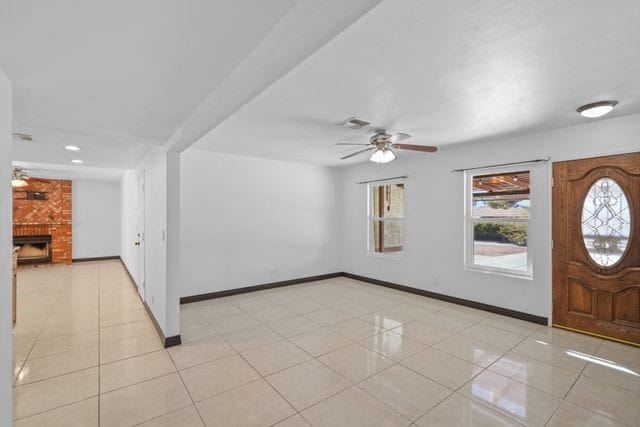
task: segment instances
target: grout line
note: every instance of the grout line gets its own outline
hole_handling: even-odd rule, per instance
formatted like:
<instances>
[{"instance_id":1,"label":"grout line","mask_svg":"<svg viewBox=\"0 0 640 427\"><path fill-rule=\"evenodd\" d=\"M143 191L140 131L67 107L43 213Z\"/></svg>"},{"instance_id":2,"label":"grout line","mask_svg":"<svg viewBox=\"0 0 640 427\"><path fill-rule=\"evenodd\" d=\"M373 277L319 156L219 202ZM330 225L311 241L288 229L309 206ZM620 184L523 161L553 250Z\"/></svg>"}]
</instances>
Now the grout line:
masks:
<instances>
[{"instance_id":1,"label":"grout line","mask_svg":"<svg viewBox=\"0 0 640 427\"><path fill-rule=\"evenodd\" d=\"M100 381L100 368L101 364L100 353L100 314L101 276L101 268L100 264L107 264L107 262L96 264L97 269L95 278L96 297L98 301L97 312L98 327L95 331L98 335L98 345L97 350L98 364L93 366L60 374L29 383L23 385L34 384L40 382L70 374L93 369L97 369L98 379L97 387L98 389L97 394L72 402L39 412L28 415L29 417L51 411L93 398L97 398L98 410L98 420L100 423L100 398L101 394ZM70 271L60 288L45 320L25 362L31 354L35 345L42 338L42 332L65 291L70 288L73 278L72 266L53 266L60 268L69 268ZM82 350L94 347L90 346L50 354L41 357L53 356L74 351ZM72 331L60 335L72 334L76 332ZM88 330L78 332L94 332L89 328ZM53 338L58 335L50 336L43 338ZM111 281L114 283L120 282L118 281Z\"/></svg>"},{"instance_id":2,"label":"grout line","mask_svg":"<svg viewBox=\"0 0 640 427\"><path fill-rule=\"evenodd\" d=\"M15 387L18 379L28 361L30 356L38 341L57 303L61 296L64 289L71 281L71 273L70 271L63 283L61 284L57 294L54 301L50 308L45 320L42 324L34 341L33 342L29 351L23 362L17 375L14 372L14 379L11 386ZM59 268L64 266L55 266Z\"/></svg>"},{"instance_id":3,"label":"grout line","mask_svg":"<svg viewBox=\"0 0 640 427\"><path fill-rule=\"evenodd\" d=\"M51 376L26 383L16 385L12 388L18 388L23 387L29 385L41 383L48 380L61 377L66 375L75 373L95 368L99 368L99 364L94 364L96 365L87 366Z\"/></svg>"},{"instance_id":4,"label":"grout line","mask_svg":"<svg viewBox=\"0 0 640 427\"><path fill-rule=\"evenodd\" d=\"M578 374L568 390L564 395L559 405L555 409L553 413L550 417L545 424L546 425L556 413L561 405L566 399L575 386L578 381L582 376L590 362L587 362ZM594 356L600 348L604 342L602 339L600 343L593 354ZM584 408L582 405L567 401L570 403L574 404L583 408L587 410L592 410L589 408Z\"/></svg>"},{"instance_id":5,"label":"grout line","mask_svg":"<svg viewBox=\"0 0 640 427\"><path fill-rule=\"evenodd\" d=\"M259 376L261 380L265 383L277 394L295 411L295 414L290 415L292 416L299 413L296 407L269 382L258 370L251 365L249 361L244 358L239 352L238 354ZM282 419L276 422L277 423L285 419ZM246 383L249 384L251 383Z\"/></svg>"},{"instance_id":6,"label":"grout line","mask_svg":"<svg viewBox=\"0 0 640 427\"><path fill-rule=\"evenodd\" d=\"M97 294L98 304L98 427L101 423L101 402L102 398L101 383L101 349L101 335L100 331L101 317L101 292L102 288L101 283L100 266L98 266L98 279L97 286L98 290Z\"/></svg>"},{"instance_id":7,"label":"grout line","mask_svg":"<svg viewBox=\"0 0 640 427\"><path fill-rule=\"evenodd\" d=\"M282 341L284 341L295 346L305 353L311 358L263 376L222 334L218 332L212 324L202 314L200 310L207 307L193 307L196 313L197 318L201 320L216 333L218 337L232 349L233 353L226 356L218 357L183 369L182 371L206 364L216 360L235 355L239 356L258 376L258 378L200 400L198 403L230 392L262 379L286 402L292 407L295 413L277 422L280 422L284 420L298 415L306 420L301 412L320 404L340 393L355 387L400 415L404 418L408 418L400 413L381 400L372 395L359 386L370 378L398 365L410 370L418 375L436 383L438 382L402 364L406 360L426 351L428 349L435 349L436 345L457 335L472 340L481 342L486 345L505 350L505 348L488 343L481 340L461 334L465 330L472 328L480 324L497 331L522 337L518 342L510 347L499 357L493 362L485 367L474 364L455 355L450 354L443 350L439 350L454 358L472 364L481 368L478 374L450 393L417 419L422 417L437 407L444 401L455 394L468 398L470 398L459 392L463 387L473 381L477 376L488 370L492 366L522 343L539 331L535 330L525 336L490 324L484 323L490 316L475 320L456 315L455 313L447 313L450 315L455 316L472 323L468 326L455 332L429 345L424 344L419 341L407 338L408 341L414 341L426 348L399 361L390 359L380 352L366 346L363 342L373 336L389 332L393 332L393 329L380 329L376 334L355 340L333 330L334 326L347 321L358 319L366 322L362 317L375 312L382 311L405 304L412 305L410 301L405 301L405 299L394 300L394 304L387 307L377 308L367 313L359 315L352 313L346 313L351 317L326 325L321 325L305 316L316 311L302 314L297 313L289 318L279 319L273 320L285 320L300 316L319 326L319 329L304 332L290 337L286 337L267 325L271 320L263 322L252 314L266 309L283 307L286 309L293 311L283 304L274 302L264 296L269 291L263 291L257 296L269 302L270 306L259 310L245 309L235 304L242 298L235 298L232 300L221 302L222 303L230 304L241 312L236 315L247 315L258 322L259 325L274 333L279 337L278 341L269 342L252 347L244 351L249 351L273 344ZM348 382L349 386L299 411L266 379L271 376L283 371L308 362L312 360L315 360ZM354 382L344 376L319 359L332 352L338 351L355 344L383 357L390 360L392 363L384 369L373 373L365 378ZM316 356L312 355L292 341L293 338L318 331L320 329L337 334L346 339L348 343ZM100 317L102 313L101 301L102 277L102 270L99 266L97 273L98 323L98 395L89 397L54 408L51 408L39 413L47 412L95 397L98 397L98 419L100 423L100 398L102 394L101 384L101 370L102 362L100 349L103 344L100 335L100 330L133 323L137 322L148 321L148 319L130 321L123 324L111 325L104 328L100 328ZM166 351L176 371L167 373L150 378L109 391L108 393L167 376L177 373L182 383L190 398L191 402L203 423L204 420L182 376L181 372L178 368L175 361L169 352L165 349L157 349L155 350L127 357L109 362L103 365L106 366L125 360L134 358L146 355L160 351ZM42 332L65 290L71 285L71 273L61 286L45 320L19 372L24 368L24 364L28 361L30 356L41 337ZM403 291L389 290L389 292L374 292L375 298L391 296L401 296L407 293ZM498 411L493 407L485 404L481 401L471 400L502 416L519 423L521 422L508 415ZM279 290L279 292L299 292L303 290L313 288L308 284L301 284L291 287L287 291ZM571 387L560 400L561 404L580 378L582 377L588 363L587 363L576 377ZM495 374L506 378L550 395L549 393L527 384L521 382L512 378L507 377L496 372L489 371ZM411 322L420 322L433 327L440 327L426 322L422 322L420 317L401 324L404 325ZM43 379L35 382L42 381L71 373L95 368L95 366ZM457 305L448 302L446 307L428 314L436 315L444 310L451 309L450 304ZM315 295L299 297L304 301L311 301L318 296ZM351 304L358 303L357 299L352 299L350 292L344 296L352 301L345 304ZM328 290L328 297L338 295L337 291L332 288ZM226 332L225 336L250 329L252 328L244 328L237 331ZM341 309L333 306L327 306L327 309L343 312ZM555 365L533 358L538 362L555 367ZM373 284L371 287L365 286L366 291L374 290ZM257 298L247 293L243 298ZM150 419L160 418L169 414L163 414ZM559 410L559 404L555 409L551 417ZM171 412L172 413L188 407L188 405ZM197 343L208 338L194 340ZM601 341L596 352L604 343ZM222 316L218 319L228 318L230 316ZM443 385L447 390L452 391L449 387ZM356 285L355 289L360 289L360 285ZM352 288L350 283L347 288ZM414 306L420 307L419 303ZM29 417L37 414L30 414ZM298 298L298 293L294 295ZM118 281L109 281L109 283L114 282ZM298 286L301 288L294 289ZM320 309L318 311L326 309Z\"/></svg>"},{"instance_id":8,"label":"grout line","mask_svg":"<svg viewBox=\"0 0 640 427\"><path fill-rule=\"evenodd\" d=\"M183 410L188 408L194 404L190 405L187 405L171 411L170 412L147 419L137 422L132 426L136 427L148 423L152 421L159 420L167 416ZM193 408L196 409L196 413L199 415L197 408ZM204 426L204 421L203 424Z\"/></svg>"},{"instance_id":9,"label":"grout line","mask_svg":"<svg viewBox=\"0 0 640 427\"><path fill-rule=\"evenodd\" d=\"M15 418L13 421L23 420L43 414L52 411L62 408L68 407L79 403L82 402L96 398L100 399L99 398L99 395L92 395L79 400L68 403L65 404L54 408L48 409L30 414L24 417L19 418Z\"/></svg>"},{"instance_id":10,"label":"grout line","mask_svg":"<svg viewBox=\"0 0 640 427\"><path fill-rule=\"evenodd\" d=\"M357 387L358 389L362 390L357 384L361 383L361 382L366 380L366 378L356 383L355 383L350 380L346 378L338 372L334 371L330 366L328 366L318 359L326 354L327 354L345 347L348 345L357 344L364 348L365 348L370 351L373 351L362 344L361 343L362 340L367 339L367 337L361 338L363 339L361 340L351 340L351 339L341 334L339 334L351 342L351 343L344 346L342 346L329 352L314 357L312 358L317 360L325 366L330 369L334 372L347 380L351 385L351 386L346 389L340 391L312 405L309 407L312 407L332 397L341 392L353 387ZM461 329L463 330L472 327L481 322L485 320L487 318L482 318L475 321L473 321L470 319L463 318L463 320L467 320L472 322L467 328ZM454 335L455 335L461 331L458 331L453 333L449 336L442 339L437 342L432 344L431 346L427 346L427 348L432 347L438 343L449 338ZM358 319L362 316L366 315L367 313L364 314L360 316L358 316L352 313L347 313L352 316L348 319L343 320L346 321L354 319ZM320 327L328 331L336 332L329 329L329 328L334 325L332 324L328 325L320 325ZM232 303L233 305L242 311L243 311L253 318L255 319L255 317L241 307L238 306ZM388 367L384 370L391 368L391 367L399 364L399 362L393 361L392 360L393 363ZM516 346L525 339L528 337L524 336L520 341L513 346L514 347ZM268 328L268 326L263 322L258 319L255 320L258 320L260 324ZM251 365L240 353L236 351L237 355L238 353L251 367ZM275 391L286 401L292 406L286 399L274 388ZM404 418L406 418L404 415L399 413L392 408L389 409L391 409L395 412L397 413ZM371 376L367 377L367 378L371 378L370 377L378 374L383 371L373 373ZM295 345L296 344L289 340L291 339L289 339L285 337L282 337L289 342L294 344ZM451 393L446 396L443 400L447 398L449 396L455 392L453 390ZM304 416L298 410L298 414L304 419ZM258 375L262 378L266 380L262 375L258 372ZM284 369L288 369L292 367L298 365L294 365L286 368ZM329 307L335 310L340 311L334 307ZM380 331L378 333L382 333L386 331L384 330ZM221 335L222 339L226 342L224 338L221 333ZM300 364L308 362L308 360L303 362L299 363ZM379 401L375 396L371 396L378 401ZM485 370L487 368L481 367L482 370ZM386 406L388 406L383 401L382 403ZM444 387L448 390L451 390L447 387ZM276 372L269 374L272 375L276 373ZM400 305L403 303L399 303L396 305ZM376 310L371 311L375 313ZM334 324L341 323L342 322L338 322ZM380 354L378 353L374 351L376 354ZM257 348L261 347L262 346L258 346ZM308 320L312 320L310 319L307 318ZM502 331L500 328L496 328L501 330ZM511 332L509 331L504 331L507 332ZM516 335L520 335L518 334L513 334ZM268 344L263 344L266 345L270 345ZM267 381L267 383L271 384ZM305 410L307 409L309 408L305 408ZM273 331L276 332L277 334L277 331ZM383 355L380 356L384 357ZM434 407L437 406L436 404ZM214 329L215 331L215 326ZM438 402L439 403L442 401Z\"/></svg>"},{"instance_id":11,"label":"grout line","mask_svg":"<svg viewBox=\"0 0 640 427\"><path fill-rule=\"evenodd\" d=\"M181 369L180 371L173 357L169 351L165 348L164 350L167 354L173 365L176 370L175 372L177 373L190 399L195 410L203 425L206 425L201 413L193 397L191 392L187 386L181 373ZM198 313L197 311L198 316L203 317ZM203 319L205 322L206 324L206 319ZM185 344L187 343L182 343ZM195 365L198 366L200 365ZM189 368L184 368L187 369Z\"/></svg>"},{"instance_id":12,"label":"grout line","mask_svg":"<svg viewBox=\"0 0 640 427\"><path fill-rule=\"evenodd\" d=\"M377 397L370 393L365 389L359 386L364 382L372 377L382 373L396 366L409 370L411 369L407 368L399 362L395 362L395 363L388 367L358 382L355 386L373 398L380 402L411 422L412 424L414 423L428 412L450 396L456 392L447 387L443 386L449 393L435 404L432 408L423 413L414 420L410 419L405 415L399 412L388 404ZM421 374L417 373L416 374L434 383L439 384L435 381Z\"/></svg>"},{"instance_id":13,"label":"grout line","mask_svg":"<svg viewBox=\"0 0 640 427\"><path fill-rule=\"evenodd\" d=\"M304 419L303 415L300 412L293 404L286 399L286 397L281 394L254 366L239 352L235 348L232 344L228 342L222 334L220 334L221 339L227 343L235 352L239 357L243 359L252 370L265 382L293 409L297 413L290 415L293 416L298 414ZM308 362L311 360L316 360L324 366L327 367L322 362L316 359L328 353L325 353L316 357L310 354L301 348L301 350L310 355L312 358L291 366L290 366L277 372L280 372L285 370ZM319 402L313 404L308 407L302 410L305 410L343 391L346 390L345 388L336 393ZM250 383L256 381L251 381L251 382L243 384L239 386L221 393L217 394L217 395L229 392ZM274 331L274 332L280 336L285 340L298 347L296 344ZM336 372L340 376L353 386L355 385L349 380L342 375ZM250 314L240 307L236 306L239 309L247 314L252 317ZM261 322L260 323L271 330L267 325ZM202 400L206 400L216 396L215 395ZM351 343L353 343L353 341L345 337ZM276 372L269 374L270 375L274 375ZM335 372L329 367L328 367L331 371ZM260 346L253 348L258 348L262 346ZM325 328L323 327L320 325L321 328ZM268 343L264 345L269 345ZM351 387L347 387L347 389L350 388ZM341 346L340 348L345 347ZM283 421L279 420L278 422ZM311 321L314 323L316 322ZM207 363L209 362L204 362Z\"/></svg>"}]
</instances>

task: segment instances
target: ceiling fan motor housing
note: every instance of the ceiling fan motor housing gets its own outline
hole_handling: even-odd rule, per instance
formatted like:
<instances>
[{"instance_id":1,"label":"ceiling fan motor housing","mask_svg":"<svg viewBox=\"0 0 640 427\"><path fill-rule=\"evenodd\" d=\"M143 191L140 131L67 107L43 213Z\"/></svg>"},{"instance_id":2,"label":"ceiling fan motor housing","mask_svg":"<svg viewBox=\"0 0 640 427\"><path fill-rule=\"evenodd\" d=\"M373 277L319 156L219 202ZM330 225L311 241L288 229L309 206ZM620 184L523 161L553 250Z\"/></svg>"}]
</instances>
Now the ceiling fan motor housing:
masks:
<instances>
[{"instance_id":1,"label":"ceiling fan motor housing","mask_svg":"<svg viewBox=\"0 0 640 427\"><path fill-rule=\"evenodd\" d=\"M370 138L370 140L371 144L376 145L378 149L383 149L388 148L388 139L392 136L388 134L387 135L386 130L380 129L375 131L377 132Z\"/></svg>"}]
</instances>

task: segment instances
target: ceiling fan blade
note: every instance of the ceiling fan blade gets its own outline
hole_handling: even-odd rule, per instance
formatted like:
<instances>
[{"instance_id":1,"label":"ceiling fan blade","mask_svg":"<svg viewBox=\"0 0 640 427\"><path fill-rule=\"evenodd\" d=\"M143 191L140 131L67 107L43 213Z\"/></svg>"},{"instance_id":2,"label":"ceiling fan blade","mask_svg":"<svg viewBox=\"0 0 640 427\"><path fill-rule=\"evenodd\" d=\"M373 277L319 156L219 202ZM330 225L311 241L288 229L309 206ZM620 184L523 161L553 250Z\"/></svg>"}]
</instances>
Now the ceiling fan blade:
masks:
<instances>
[{"instance_id":1,"label":"ceiling fan blade","mask_svg":"<svg viewBox=\"0 0 640 427\"><path fill-rule=\"evenodd\" d=\"M391 136L387 141L391 143L392 144L396 144L404 140L411 138L411 135L404 133L396 133L392 135Z\"/></svg>"},{"instance_id":2,"label":"ceiling fan blade","mask_svg":"<svg viewBox=\"0 0 640 427\"><path fill-rule=\"evenodd\" d=\"M377 147L368 147L370 148L363 149L350 154L342 157L340 159L342 160L350 158L365 152L368 151L375 149Z\"/></svg>"},{"instance_id":3,"label":"ceiling fan blade","mask_svg":"<svg viewBox=\"0 0 640 427\"><path fill-rule=\"evenodd\" d=\"M437 151L437 147L433 146L415 145L411 144L392 144L393 148L397 148L399 149L416 151L425 152L435 152Z\"/></svg>"},{"instance_id":4,"label":"ceiling fan blade","mask_svg":"<svg viewBox=\"0 0 640 427\"><path fill-rule=\"evenodd\" d=\"M371 144L369 143L337 143L334 145L341 146L367 146Z\"/></svg>"}]
</instances>

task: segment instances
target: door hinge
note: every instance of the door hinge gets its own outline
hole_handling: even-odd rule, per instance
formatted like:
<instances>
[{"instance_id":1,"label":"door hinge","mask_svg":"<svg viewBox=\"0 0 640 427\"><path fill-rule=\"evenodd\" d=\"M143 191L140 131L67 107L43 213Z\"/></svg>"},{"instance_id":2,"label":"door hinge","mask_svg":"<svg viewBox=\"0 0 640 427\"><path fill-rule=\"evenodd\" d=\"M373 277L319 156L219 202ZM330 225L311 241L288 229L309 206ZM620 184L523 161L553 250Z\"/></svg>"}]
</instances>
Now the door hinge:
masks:
<instances>
[{"instance_id":1,"label":"door hinge","mask_svg":"<svg viewBox=\"0 0 640 427\"><path fill-rule=\"evenodd\" d=\"M552 189L555 185L554 179L552 176L551 181L551 183Z\"/></svg>"},{"instance_id":2,"label":"door hinge","mask_svg":"<svg viewBox=\"0 0 640 427\"><path fill-rule=\"evenodd\" d=\"M553 249L554 251L554 240L551 240L552 251Z\"/></svg>"}]
</instances>

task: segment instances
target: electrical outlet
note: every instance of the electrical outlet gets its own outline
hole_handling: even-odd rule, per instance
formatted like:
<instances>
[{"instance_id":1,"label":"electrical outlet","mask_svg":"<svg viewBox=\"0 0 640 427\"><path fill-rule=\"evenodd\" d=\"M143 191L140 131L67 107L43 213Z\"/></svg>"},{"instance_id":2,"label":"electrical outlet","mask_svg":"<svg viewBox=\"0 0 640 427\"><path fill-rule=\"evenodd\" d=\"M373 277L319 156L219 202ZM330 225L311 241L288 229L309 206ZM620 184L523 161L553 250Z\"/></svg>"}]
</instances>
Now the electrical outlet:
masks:
<instances>
[{"instance_id":1,"label":"electrical outlet","mask_svg":"<svg viewBox=\"0 0 640 427\"><path fill-rule=\"evenodd\" d=\"M432 283L435 288L439 287L439 280L438 278L434 278Z\"/></svg>"},{"instance_id":2,"label":"electrical outlet","mask_svg":"<svg viewBox=\"0 0 640 427\"><path fill-rule=\"evenodd\" d=\"M151 297L151 304L154 305L155 303L155 299L153 295Z\"/></svg>"}]
</instances>

